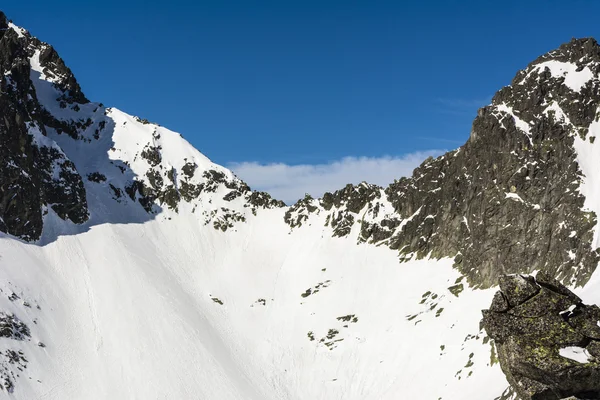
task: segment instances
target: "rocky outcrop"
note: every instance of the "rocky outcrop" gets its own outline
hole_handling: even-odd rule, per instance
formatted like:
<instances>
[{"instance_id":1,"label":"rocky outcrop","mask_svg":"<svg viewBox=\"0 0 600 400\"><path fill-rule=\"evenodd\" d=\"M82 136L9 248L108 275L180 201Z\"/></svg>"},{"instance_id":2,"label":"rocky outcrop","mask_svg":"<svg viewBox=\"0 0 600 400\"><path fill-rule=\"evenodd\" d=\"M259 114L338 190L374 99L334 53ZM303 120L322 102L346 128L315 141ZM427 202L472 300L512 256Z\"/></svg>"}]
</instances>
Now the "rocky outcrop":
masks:
<instances>
[{"instance_id":1,"label":"rocky outcrop","mask_svg":"<svg viewBox=\"0 0 600 400\"><path fill-rule=\"evenodd\" d=\"M6 391L12 394L20 372L24 371L27 367L28 361L22 350L10 348L16 342L31 341L31 333L29 327L15 316L14 314L0 311L0 338L4 339L3 347L9 345L0 352L0 391ZM14 293L9 299L17 299L16 295Z\"/></svg>"},{"instance_id":2,"label":"rocky outcrop","mask_svg":"<svg viewBox=\"0 0 600 400\"><path fill-rule=\"evenodd\" d=\"M9 27L5 16L0 12L0 67L2 74L0 81L0 230L27 240L35 240L41 236L43 216L49 207L62 218L81 224L89 218L83 181L73 164L57 146L45 139L47 126L58 127L64 125L46 111L37 100L36 90L30 78L31 71L30 58L37 40L21 35ZM41 65L53 64L47 71L57 76L56 85L64 88L65 99L71 102L86 101L71 73L62 62L58 62L54 51L43 48L40 55ZM64 129L73 132L70 125Z\"/></svg>"},{"instance_id":3,"label":"rocky outcrop","mask_svg":"<svg viewBox=\"0 0 600 400\"><path fill-rule=\"evenodd\" d=\"M598 216L583 209L584 198L578 190L582 179L573 142L576 136L594 143L595 138L588 134L590 124L600 117L600 47L594 39L575 39L534 61L525 69L517 73L511 84L498 91L490 105L480 109L473 123L470 139L461 148L438 157L425 160L410 177L402 178L389 185L382 196L377 188L351 187L324 196L319 205L326 209L329 223L334 225L333 236L349 235L354 224L360 224L360 241L387 246L400 252L400 259L455 257L455 266L465 275L473 287L488 287L494 285L503 273L530 273L535 270L547 271L566 284L585 285L600 260L591 242ZM288 217L290 227L298 226L298 221ZM571 72L574 79L566 80L567 70ZM574 86L573 81L582 82L580 87Z\"/></svg>"},{"instance_id":4,"label":"rocky outcrop","mask_svg":"<svg viewBox=\"0 0 600 400\"><path fill-rule=\"evenodd\" d=\"M540 272L536 277L521 275L512 275L502 276L499 281L500 289L495 295L489 309L483 311L482 323L489 336L494 340L500 365L510 384L521 400L557 400L566 398L583 399L600 399L600 308L595 305L585 305L580 298L548 274Z\"/></svg>"}]
</instances>

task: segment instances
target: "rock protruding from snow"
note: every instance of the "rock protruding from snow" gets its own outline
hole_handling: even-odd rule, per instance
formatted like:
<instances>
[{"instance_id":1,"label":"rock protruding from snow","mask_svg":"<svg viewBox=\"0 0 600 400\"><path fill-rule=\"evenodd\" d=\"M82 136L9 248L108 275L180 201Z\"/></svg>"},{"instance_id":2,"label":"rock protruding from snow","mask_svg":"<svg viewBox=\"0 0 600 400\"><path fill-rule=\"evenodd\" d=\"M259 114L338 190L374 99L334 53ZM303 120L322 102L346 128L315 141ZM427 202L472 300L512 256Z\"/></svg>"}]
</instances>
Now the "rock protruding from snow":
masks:
<instances>
[{"instance_id":1,"label":"rock protruding from snow","mask_svg":"<svg viewBox=\"0 0 600 400\"><path fill-rule=\"evenodd\" d=\"M557 400L572 396L576 398L600 398L600 310L599 306L583 304L581 299L556 280L546 273L538 273L536 277L517 275L502 276L499 282L500 290L496 294L489 310L484 310L482 323L489 336L494 340L498 353L500 364L509 382L522 400Z\"/></svg>"},{"instance_id":2,"label":"rock protruding from snow","mask_svg":"<svg viewBox=\"0 0 600 400\"><path fill-rule=\"evenodd\" d=\"M500 275L510 273L531 273L536 270L546 270L563 282L574 285L585 285L598 264L599 258L593 238L597 221L595 209L585 206L587 191L580 190L586 178L579 164L580 149L575 146L576 139L592 147L596 136L591 125L600 118L600 46L593 38L574 40L540 57L516 75L511 84L498 91L489 105L479 110L468 142L459 149L439 157L426 160L408 177L402 178L389 185L384 191L351 186L331 194L326 194L312 214L304 199L291 209L296 217L285 220L293 228L318 214L329 222L334 236L349 235L354 225L358 225L359 241L387 246L400 252L400 259L455 257L455 265L474 287L490 287L496 283ZM588 170L598 169L594 161Z\"/></svg>"}]
</instances>

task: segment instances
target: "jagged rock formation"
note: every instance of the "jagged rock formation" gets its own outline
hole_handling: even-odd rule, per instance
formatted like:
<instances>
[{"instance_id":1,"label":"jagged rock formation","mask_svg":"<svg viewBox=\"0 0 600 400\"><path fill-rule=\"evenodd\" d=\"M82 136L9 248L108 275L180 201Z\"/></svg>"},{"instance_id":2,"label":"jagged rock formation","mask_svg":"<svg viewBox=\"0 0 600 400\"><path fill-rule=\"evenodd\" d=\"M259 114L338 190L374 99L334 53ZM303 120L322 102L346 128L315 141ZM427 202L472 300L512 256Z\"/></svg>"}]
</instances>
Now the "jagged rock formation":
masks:
<instances>
[{"instance_id":1,"label":"jagged rock formation","mask_svg":"<svg viewBox=\"0 0 600 400\"><path fill-rule=\"evenodd\" d=\"M73 107L87 102L70 70L66 67L52 47L41 43L35 38L27 37L12 29L8 29L8 23L4 14L0 13L0 68L2 75L0 83L0 166L0 229L27 240L34 240L40 236L42 228L42 217L49 206L61 217L80 224L88 219L87 203L82 181L73 164L60 149L44 139L49 128L75 136L85 121L74 121L67 123L54 117L39 104L37 92L31 80L30 58L37 54L41 67L46 74L54 78L54 84L64 93L60 101Z\"/></svg>"},{"instance_id":2,"label":"jagged rock formation","mask_svg":"<svg viewBox=\"0 0 600 400\"><path fill-rule=\"evenodd\" d=\"M455 257L455 265L468 279L470 284L482 287L494 285L499 275L506 273L527 273L537 270L544 270L570 284L584 285L600 260L590 245L597 216L592 212L582 210L584 199L578 189L582 178L573 144L575 136L594 142L595 137L588 135L588 127L600 117L597 110L600 105L600 47L594 39L575 39L558 49L540 57L516 75L511 84L497 92L490 105L479 110L468 142L460 148L435 159L429 158L408 178L402 178L384 189L373 185L348 186L319 200L302 200L290 209L286 222L294 229L312 214L324 212L335 236L348 235L353 224L360 224L359 241L386 245L399 251L402 259L433 257Z\"/></svg>"},{"instance_id":3,"label":"jagged rock formation","mask_svg":"<svg viewBox=\"0 0 600 400\"><path fill-rule=\"evenodd\" d=\"M122 178L106 180L106 171L80 172L69 156L58 142L61 136L68 136L76 143L88 145L78 152L102 153L106 151L104 139L111 140L118 128L123 128L128 121L121 122L122 126L116 127L114 111L98 103L91 103L85 96L71 71L64 63L52 46L42 42L25 31L9 23L0 11L0 115L0 230L28 241L38 240L42 233L44 218L50 209L61 219L83 225L90 217L87 185L104 183L113 200L122 203L128 198L142 207L150 214L154 214L163 206L177 211L180 201L191 203L202 197L210 197L221 187L225 188L224 200L230 202L239 196L245 200L245 206L255 215L258 208L283 207L283 203L275 200L265 193L252 191L244 182L217 167L202 171L194 176L198 165L192 160L183 160L180 168L163 161L160 127L134 116L132 123L150 126L153 135L130 160L108 160L111 169L117 169ZM233 226L232 222L246 219L236 211L223 207L218 209L207 211L207 221L216 223L214 228L224 230ZM132 170L131 163L139 158L148 164L142 174ZM112 142L110 151L119 151Z\"/></svg>"},{"instance_id":4,"label":"jagged rock formation","mask_svg":"<svg viewBox=\"0 0 600 400\"><path fill-rule=\"evenodd\" d=\"M557 400L572 396L583 399L600 398L600 308L595 305L584 305L582 300L555 279L546 273L540 272L536 277L519 275L504 276L500 278L500 290L495 295L489 310L484 310L482 323L488 334L495 342L501 367L511 385L522 400Z\"/></svg>"},{"instance_id":5,"label":"jagged rock formation","mask_svg":"<svg viewBox=\"0 0 600 400\"><path fill-rule=\"evenodd\" d=\"M10 393L15 388L15 382L19 375L14 369L22 371L27 368L28 361L22 350L7 347L4 351L0 350L0 390L5 390ZM13 314L0 311L0 338L2 338L10 343L13 341L29 341L31 338L30 328ZM20 297L13 293L9 299L16 300Z\"/></svg>"}]
</instances>

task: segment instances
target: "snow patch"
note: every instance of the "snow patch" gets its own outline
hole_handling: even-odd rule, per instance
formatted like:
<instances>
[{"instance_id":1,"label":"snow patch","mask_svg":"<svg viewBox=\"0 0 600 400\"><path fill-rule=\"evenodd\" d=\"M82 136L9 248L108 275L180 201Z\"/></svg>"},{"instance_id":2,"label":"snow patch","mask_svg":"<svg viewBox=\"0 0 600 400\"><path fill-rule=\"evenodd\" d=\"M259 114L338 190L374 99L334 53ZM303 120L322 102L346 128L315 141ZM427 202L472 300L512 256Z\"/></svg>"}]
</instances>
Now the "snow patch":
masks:
<instances>
[{"instance_id":1,"label":"snow patch","mask_svg":"<svg viewBox=\"0 0 600 400\"><path fill-rule=\"evenodd\" d=\"M563 311L559 312L559 315L564 315L565 313L567 317L570 316L577 306L578 305L571 305L568 309Z\"/></svg>"},{"instance_id":2,"label":"snow patch","mask_svg":"<svg viewBox=\"0 0 600 400\"><path fill-rule=\"evenodd\" d=\"M529 124L521 119L517 116L515 114L512 108L508 107L505 103L503 103L496 106L496 109L499 111L509 115L514 119L515 126L520 130L528 137L531 144L533 143L531 136L530 128ZM503 126L502 118L499 118L499 120Z\"/></svg>"},{"instance_id":3,"label":"snow patch","mask_svg":"<svg viewBox=\"0 0 600 400\"><path fill-rule=\"evenodd\" d=\"M575 92L579 92L594 76L594 73L586 66L581 71L577 71L577 64L562 62L555 60L551 60L539 64L531 71L541 72L548 68L553 77L557 78L560 77L564 77L564 84Z\"/></svg>"},{"instance_id":4,"label":"snow patch","mask_svg":"<svg viewBox=\"0 0 600 400\"><path fill-rule=\"evenodd\" d=\"M40 58L41 50L37 49L36 49L33 55L30 59L31 70L36 72L39 73L39 79L54 83L58 82L58 79L47 76L44 72L40 62Z\"/></svg>"},{"instance_id":5,"label":"snow patch","mask_svg":"<svg viewBox=\"0 0 600 400\"><path fill-rule=\"evenodd\" d=\"M27 32L25 29L21 28L10 22L8 24L9 28L10 28L16 32L19 38L23 38Z\"/></svg>"},{"instance_id":6,"label":"snow patch","mask_svg":"<svg viewBox=\"0 0 600 400\"><path fill-rule=\"evenodd\" d=\"M579 188L581 194L585 197L584 206L585 210L596 212L597 219L600 215L600 168L597 161L600 160L600 145L583 139L578 135L574 135L574 146L577 156L577 161L582 172L583 178ZM590 125L588 133L588 137L593 136L600 137L600 122L595 120ZM593 249L600 247L599 236L599 227L597 222L594 232L592 244ZM597 112L600 112L600 108Z\"/></svg>"},{"instance_id":7,"label":"snow patch","mask_svg":"<svg viewBox=\"0 0 600 400\"><path fill-rule=\"evenodd\" d=\"M512 199L516 201L523 202L524 204L524 201L518 194L510 192L505 192L505 198L507 198Z\"/></svg>"},{"instance_id":8,"label":"snow patch","mask_svg":"<svg viewBox=\"0 0 600 400\"><path fill-rule=\"evenodd\" d=\"M558 351L560 356L580 363L589 363L591 356L587 350L583 348L576 346L570 346L568 347L562 348Z\"/></svg>"}]
</instances>

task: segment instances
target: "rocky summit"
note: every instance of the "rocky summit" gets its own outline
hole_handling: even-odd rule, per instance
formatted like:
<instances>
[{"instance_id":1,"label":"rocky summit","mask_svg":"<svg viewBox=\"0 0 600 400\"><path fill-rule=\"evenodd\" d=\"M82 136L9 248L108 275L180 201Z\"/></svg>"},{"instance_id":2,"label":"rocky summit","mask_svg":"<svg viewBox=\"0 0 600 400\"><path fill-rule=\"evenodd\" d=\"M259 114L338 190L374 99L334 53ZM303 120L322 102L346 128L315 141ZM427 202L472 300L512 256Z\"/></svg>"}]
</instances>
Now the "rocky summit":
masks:
<instances>
[{"instance_id":1,"label":"rocky summit","mask_svg":"<svg viewBox=\"0 0 600 400\"><path fill-rule=\"evenodd\" d=\"M502 276L499 281L500 289L494 296L490 308L483 311L482 323L486 331L496 344L500 365L512 387L522 400L557 400L569 397L581 399L600 399L600 308L595 305L585 305L580 298L547 273L539 272L537 276L511 275Z\"/></svg>"},{"instance_id":2,"label":"rocky summit","mask_svg":"<svg viewBox=\"0 0 600 400\"><path fill-rule=\"evenodd\" d=\"M305 400L312 399L393 400L400 398L444 400L585 397L598 396L598 308L580 302L600 303L599 245L600 127L600 45L592 38L574 39L528 64L477 113L467 142L459 148L423 162L410 177L400 177L384 188L370 183L351 184L318 198L308 196L290 206L248 186L231 171L214 163L175 131L87 98L71 70L52 45L44 43L0 14L0 395L16 399L136 399ZM480 309L491 303L482 326Z\"/></svg>"}]
</instances>

